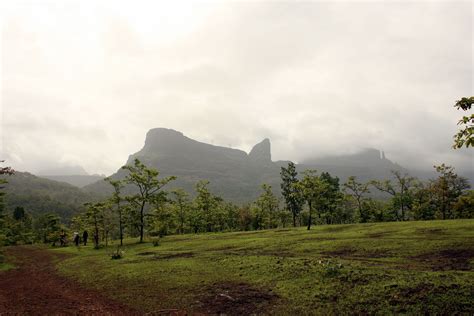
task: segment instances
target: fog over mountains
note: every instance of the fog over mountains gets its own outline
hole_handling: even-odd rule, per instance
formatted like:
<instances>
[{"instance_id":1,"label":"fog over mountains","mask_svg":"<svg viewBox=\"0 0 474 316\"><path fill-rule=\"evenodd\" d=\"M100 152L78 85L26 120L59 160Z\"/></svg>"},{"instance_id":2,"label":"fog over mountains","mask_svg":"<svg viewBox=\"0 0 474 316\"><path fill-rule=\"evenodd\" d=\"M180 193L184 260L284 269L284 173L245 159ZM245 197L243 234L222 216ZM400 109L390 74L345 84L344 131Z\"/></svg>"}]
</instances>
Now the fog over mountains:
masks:
<instances>
[{"instance_id":1,"label":"fog over mountains","mask_svg":"<svg viewBox=\"0 0 474 316\"><path fill-rule=\"evenodd\" d=\"M177 176L177 180L171 183L168 188L181 187L192 193L196 182L200 180L209 180L211 190L216 194L226 199L236 202L250 202L260 194L260 186L264 183L270 184L277 194L280 189L280 171L282 166L287 166L288 161L271 161L271 143L268 138L255 145L248 154L241 150L202 143L187 137L180 132L171 129L161 128L154 128L147 133L144 146L141 150L129 156L126 164L132 164L136 157L148 166L156 168L160 171L160 176ZM355 176L362 181L367 181L373 179L386 179L390 177L390 170L408 171L402 167L386 158L383 152L375 149L366 149L359 153L350 155L342 155L316 159L308 159L296 165L299 173L306 169L315 169L320 172L327 171L344 181L350 176ZM110 185L101 180L85 187L85 191L110 193ZM125 174L124 170L119 170L112 177L117 178L123 178Z\"/></svg>"}]
</instances>

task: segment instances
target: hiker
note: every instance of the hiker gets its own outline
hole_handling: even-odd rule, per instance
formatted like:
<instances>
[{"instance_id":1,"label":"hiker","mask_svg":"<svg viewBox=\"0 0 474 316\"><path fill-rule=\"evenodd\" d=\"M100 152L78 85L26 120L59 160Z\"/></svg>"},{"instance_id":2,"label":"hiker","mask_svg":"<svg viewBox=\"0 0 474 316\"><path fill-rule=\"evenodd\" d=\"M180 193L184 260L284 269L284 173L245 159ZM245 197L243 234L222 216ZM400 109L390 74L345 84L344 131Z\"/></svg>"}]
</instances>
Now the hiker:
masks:
<instances>
[{"instance_id":1,"label":"hiker","mask_svg":"<svg viewBox=\"0 0 474 316\"><path fill-rule=\"evenodd\" d=\"M87 244L88 237L88 233L86 229L83 233L83 243L85 247Z\"/></svg>"},{"instance_id":2,"label":"hiker","mask_svg":"<svg viewBox=\"0 0 474 316\"><path fill-rule=\"evenodd\" d=\"M66 244L66 234L64 230L62 230L60 234L60 246L64 247Z\"/></svg>"},{"instance_id":3,"label":"hiker","mask_svg":"<svg viewBox=\"0 0 474 316\"><path fill-rule=\"evenodd\" d=\"M80 239L79 234L78 232L74 232L74 239L73 239L76 246L79 246L79 243Z\"/></svg>"}]
</instances>

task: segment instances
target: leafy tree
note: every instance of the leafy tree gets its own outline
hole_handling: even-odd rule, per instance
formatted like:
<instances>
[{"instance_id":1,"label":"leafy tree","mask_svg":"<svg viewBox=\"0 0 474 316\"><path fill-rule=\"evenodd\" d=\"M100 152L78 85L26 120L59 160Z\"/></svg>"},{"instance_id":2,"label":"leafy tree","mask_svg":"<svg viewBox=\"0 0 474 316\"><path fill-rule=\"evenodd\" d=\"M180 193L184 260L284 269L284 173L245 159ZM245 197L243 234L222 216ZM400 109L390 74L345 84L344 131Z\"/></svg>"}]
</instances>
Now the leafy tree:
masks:
<instances>
[{"instance_id":1,"label":"leafy tree","mask_svg":"<svg viewBox=\"0 0 474 316\"><path fill-rule=\"evenodd\" d=\"M391 172L395 181L388 180L382 181L372 181L371 183L374 187L383 192L390 194L392 198L394 208L398 210L399 208L401 215L397 210L395 214L397 219L398 220L406 221L406 211L411 210L412 202L412 194L415 187L417 183L416 179L412 177L407 174L401 174L401 172L397 170L392 170Z\"/></svg>"},{"instance_id":2,"label":"leafy tree","mask_svg":"<svg viewBox=\"0 0 474 316\"><path fill-rule=\"evenodd\" d=\"M100 241L99 234L101 226L101 222L103 221L104 209L108 207L107 203L103 202L99 202L95 203L86 203L85 205L87 209L85 214L89 224L93 227L94 231L93 237L94 239L94 248L97 249L100 247Z\"/></svg>"},{"instance_id":3,"label":"leafy tree","mask_svg":"<svg viewBox=\"0 0 474 316\"><path fill-rule=\"evenodd\" d=\"M256 213L259 219L258 224L259 228L270 228L275 227L275 222L274 218L278 209L279 203L278 199L273 193L270 185L269 185L263 183L261 187L263 191L255 203L256 209Z\"/></svg>"},{"instance_id":4,"label":"leafy tree","mask_svg":"<svg viewBox=\"0 0 474 316\"><path fill-rule=\"evenodd\" d=\"M190 201L189 196L184 190L180 189L176 189L171 192L172 196L172 202L174 206L178 223L178 232L182 235L185 231L185 225L188 219L189 213L192 206Z\"/></svg>"},{"instance_id":5,"label":"leafy tree","mask_svg":"<svg viewBox=\"0 0 474 316\"><path fill-rule=\"evenodd\" d=\"M322 203L320 206L320 211L318 214L321 219L321 215L325 218L326 224L330 224L337 220L337 216L336 212L341 209L339 207L343 199L343 195L340 190L339 179L338 177L333 177L327 172L323 172L319 178L327 184L327 189L323 192Z\"/></svg>"},{"instance_id":6,"label":"leafy tree","mask_svg":"<svg viewBox=\"0 0 474 316\"><path fill-rule=\"evenodd\" d=\"M456 218L474 218L474 190L469 190L459 197L455 204L453 206L453 217Z\"/></svg>"},{"instance_id":7,"label":"leafy tree","mask_svg":"<svg viewBox=\"0 0 474 316\"><path fill-rule=\"evenodd\" d=\"M64 229L61 225L60 217L55 214L48 213L40 216L35 220L33 226L36 233L39 239L40 239L45 243L52 243L54 247L56 242L58 242L60 238L60 233L62 229Z\"/></svg>"},{"instance_id":8,"label":"leafy tree","mask_svg":"<svg viewBox=\"0 0 474 316\"><path fill-rule=\"evenodd\" d=\"M452 207L465 190L471 188L466 178L458 176L454 171L453 167L442 164L441 166L433 166L439 174L438 178L432 182L432 186L434 202L441 214L443 219L452 218Z\"/></svg>"},{"instance_id":9,"label":"leafy tree","mask_svg":"<svg viewBox=\"0 0 474 316\"><path fill-rule=\"evenodd\" d=\"M24 219L26 215L23 207L16 207L14 210L13 215L13 219L17 221L20 221Z\"/></svg>"},{"instance_id":10,"label":"leafy tree","mask_svg":"<svg viewBox=\"0 0 474 316\"><path fill-rule=\"evenodd\" d=\"M280 173L282 181L281 186L281 190L285 201L286 207L292 214L293 218L293 226L296 227L296 219L302 209L304 202L304 200L298 186L299 181L297 178L297 174L295 165L293 162L289 162L287 168L281 167L281 171Z\"/></svg>"},{"instance_id":11,"label":"leafy tree","mask_svg":"<svg viewBox=\"0 0 474 316\"><path fill-rule=\"evenodd\" d=\"M465 146L467 148L474 145L474 113L469 116L465 115L457 122L461 127L460 131L454 136L454 143L453 148L456 149L461 148ZM474 102L474 96L469 97L464 97L457 101L454 107L466 111L470 110Z\"/></svg>"},{"instance_id":12,"label":"leafy tree","mask_svg":"<svg viewBox=\"0 0 474 316\"><path fill-rule=\"evenodd\" d=\"M220 198L215 196L210 192L208 186L210 181L200 180L196 185L197 196L194 201L194 206L198 215L202 217L201 220L201 224L205 225L205 230L209 232L214 231L215 223L216 225L215 215L218 204L223 200Z\"/></svg>"},{"instance_id":13,"label":"leafy tree","mask_svg":"<svg viewBox=\"0 0 474 316\"><path fill-rule=\"evenodd\" d=\"M249 205L245 205L241 207L240 207L238 211L238 226L240 230L247 231L252 229L252 224L253 220L251 211L251 207Z\"/></svg>"},{"instance_id":14,"label":"leafy tree","mask_svg":"<svg viewBox=\"0 0 474 316\"><path fill-rule=\"evenodd\" d=\"M8 183L6 179L2 178L0 178L0 246L2 245L5 233L5 220L6 216L5 209L5 201L4 203L5 192L3 192L4 186L7 182ZM7 175L12 175L14 174L14 170L10 167L0 167L0 176ZM2 160L0 160L0 164L1 163L5 162Z\"/></svg>"},{"instance_id":15,"label":"leafy tree","mask_svg":"<svg viewBox=\"0 0 474 316\"><path fill-rule=\"evenodd\" d=\"M161 179L158 179L159 172L155 169L146 167L139 159L134 159L134 166L125 166L121 168L130 172L125 179L126 183L132 184L138 189L138 193L127 196L126 198L138 211L139 220L140 242L143 242L144 237L145 217L145 207L151 203L158 203L163 200L166 193L161 189L168 183L176 179L176 177L172 176Z\"/></svg>"},{"instance_id":16,"label":"leafy tree","mask_svg":"<svg viewBox=\"0 0 474 316\"><path fill-rule=\"evenodd\" d=\"M118 215L119 233L120 245L123 246L124 230L125 223L124 225L125 218L124 214L125 210L121 203L125 200L121 196L121 191L124 186L123 181L118 180L114 180L109 177L103 179L111 184L114 190L110 199L110 201L114 206L114 212Z\"/></svg>"},{"instance_id":17,"label":"leafy tree","mask_svg":"<svg viewBox=\"0 0 474 316\"><path fill-rule=\"evenodd\" d=\"M346 191L356 202L360 220L362 222L367 222L368 218L368 214L365 211L363 202L367 199L367 196L370 192L368 185L368 183L365 184L357 182L356 177L350 176L345 184L344 182L344 187Z\"/></svg>"},{"instance_id":18,"label":"leafy tree","mask_svg":"<svg viewBox=\"0 0 474 316\"><path fill-rule=\"evenodd\" d=\"M299 186L303 196L309 207L308 222L307 230L310 230L312 222L312 212L314 206L319 207L324 203L324 195L328 189L329 186L327 182L322 179L317 174L317 170L306 170L303 174L303 179L300 181Z\"/></svg>"},{"instance_id":19,"label":"leafy tree","mask_svg":"<svg viewBox=\"0 0 474 316\"><path fill-rule=\"evenodd\" d=\"M418 182L416 189L413 193L413 199L412 206L413 216L415 220L431 220L435 218L436 210L437 207L435 202L434 193L433 181L426 183Z\"/></svg>"}]
</instances>

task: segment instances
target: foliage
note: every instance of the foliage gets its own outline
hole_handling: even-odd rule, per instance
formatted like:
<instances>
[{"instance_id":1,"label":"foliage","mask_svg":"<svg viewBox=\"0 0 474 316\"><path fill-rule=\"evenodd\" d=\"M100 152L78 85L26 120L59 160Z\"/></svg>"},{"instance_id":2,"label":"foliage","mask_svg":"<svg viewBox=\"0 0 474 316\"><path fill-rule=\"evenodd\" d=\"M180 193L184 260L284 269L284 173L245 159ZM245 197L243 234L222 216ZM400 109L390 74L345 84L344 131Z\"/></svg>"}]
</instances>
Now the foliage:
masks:
<instances>
[{"instance_id":1,"label":"foliage","mask_svg":"<svg viewBox=\"0 0 474 316\"><path fill-rule=\"evenodd\" d=\"M314 206L318 210L319 215L322 208L325 203L325 196L330 189L330 185L325 179L318 176L316 170L306 170L303 174L303 178L299 184L299 187L305 200L308 205L309 209L308 223L307 230L310 230L313 219L312 216Z\"/></svg>"},{"instance_id":2,"label":"foliage","mask_svg":"<svg viewBox=\"0 0 474 316\"><path fill-rule=\"evenodd\" d=\"M255 210L254 214L255 218L254 224L256 229L270 228L274 228L278 226L277 217L277 213L279 205L278 198L273 194L271 186L263 183L262 188L263 192L258 198L255 203Z\"/></svg>"},{"instance_id":3,"label":"foliage","mask_svg":"<svg viewBox=\"0 0 474 316\"><path fill-rule=\"evenodd\" d=\"M462 127L459 131L454 137L454 143L453 148L456 149L464 147L469 148L470 146L474 146L474 113L469 116L465 115L457 123ZM469 97L464 97L457 101L454 107L460 110L460 109L466 111L470 110L474 102L474 96Z\"/></svg>"},{"instance_id":4,"label":"foliage","mask_svg":"<svg viewBox=\"0 0 474 316\"><path fill-rule=\"evenodd\" d=\"M433 193L433 203L441 214L443 220L453 217L452 209L458 198L462 195L465 190L470 188L468 181L464 178L457 175L454 171L453 167L442 164L434 167L439 174L438 178L432 182L431 188Z\"/></svg>"},{"instance_id":5,"label":"foliage","mask_svg":"<svg viewBox=\"0 0 474 316\"><path fill-rule=\"evenodd\" d=\"M413 194L416 188L417 183L416 179L412 177L407 174L403 174L397 170L392 170L393 180L377 181L372 181L371 184L379 190L386 193L390 194L392 197L392 202L395 218L403 221L408 219L406 213L412 209L413 198Z\"/></svg>"},{"instance_id":6,"label":"foliage","mask_svg":"<svg viewBox=\"0 0 474 316\"><path fill-rule=\"evenodd\" d=\"M295 165L293 162L289 162L287 168L281 167L281 173L280 171L281 179L281 193L285 201L286 207L292 214L293 218L293 226L296 227L296 219L302 209L304 202L301 192L298 185L299 181L297 178L297 174Z\"/></svg>"},{"instance_id":7,"label":"foliage","mask_svg":"<svg viewBox=\"0 0 474 316\"><path fill-rule=\"evenodd\" d=\"M146 167L139 159L134 159L134 166L125 166L121 168L129 172L125 179L125 182L134 186L138 189L138 193L127 196L126 199L130 204L138 210L138 214L140 237L140 242L143 242L145 225L145 207L150 204L158 205L166 200L166 192L162 190L163 186L176 179L174 176L158 179L159 173L156 169Z\"/></svg>"},{"instance_id":8,"label":"foliage","mask_svg":"<svg viewBox=\"0 0 474 316\"><path fill-rule=\"evenodd\" d=\"M351 176L345 184L344 182L344 187L346 191L356 202L359 218L361 223L367 222L369 218L368 213L365 207L366 203L363 203L369 199L367 195L370 193L369 187L369 183L361 183L357 182L356 177Z\"/></svg>"}]
</instances>

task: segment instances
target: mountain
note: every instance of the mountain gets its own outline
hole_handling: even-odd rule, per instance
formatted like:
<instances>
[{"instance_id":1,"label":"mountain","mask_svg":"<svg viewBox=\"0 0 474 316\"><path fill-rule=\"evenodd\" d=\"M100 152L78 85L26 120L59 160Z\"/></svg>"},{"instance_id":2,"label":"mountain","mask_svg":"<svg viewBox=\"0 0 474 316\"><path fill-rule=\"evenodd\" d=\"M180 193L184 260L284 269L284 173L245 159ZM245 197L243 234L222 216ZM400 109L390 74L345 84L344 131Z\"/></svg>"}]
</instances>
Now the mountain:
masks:
<instances>
[{"instance_id":1,"label":"mountain","mask_svg":"<svg viewBox=\"0 0 474 316\"><path fill-rule=\"evenodd\" d=\"M39 177L46 179L52 180L54 181L67 183L76 187L81 188L85 186L96 182L104 179L106 177L102 175L52 175L54 176L48 175L39 175Z\"/></svg>"},{"instance_id":2,"label":"mountain","mask_svg":"<svg viewBox=\"0 0 474 316\"><path fill-rule=\"evenodd\" d=\"M5 199L7 209L12 210L16 207L21 206L28 212L36 216L47 213L54 213L60 216L64 220L68 220L82 209L84 203L96 200L98 200L98 196L92 192L85 192L78 188L69 184L41 178L26 172L17 172L13 175L9 176L0 176L9 182L4 185Z\"/></svg>"},{"instance_id":3,"label":"mountain","mask_svg":"<svg viewBox=\"0 0 474 316\"><path fill-rule=\"evenodd\" d=\"M42 170L36 173L41 176L47 175L45 176L54 176L75 175L81 175L85 176L89 174L84 170L84 168L78 165L73 165L75 166L60 166L50 169Z\"/></svg>"},{"instance_id":4,"label":"mountain","mask_svg":"<svg viewBox=\"0 0 474 316\"><path fill-rule=\"evenodd\" d=\"M156 128L149 131L146 136L144 147L136 153L129 156L126 164L132 164L136 157L148 166L158 169L161 176L178 176L177 180L169 184L167 189L180 187L193 194L195 184L200 180L209 180L211 191L227 200L239 203L253 201L261 192L260 187L262 183L270 184L276 194L280 194L280 167L287 167L288 161L271 161L271 144L269 139L265 139L254 146L248 154L241 150L207 144L188 138L180 132L170 129ZM350 176L356 176L361 182L373 179L386 179L390 177L390 170L399 170L406 171L402 167L390 161L379 151L375 149L367 149L357 154L306 160L296 166L299 172L309 169L315 169L321 172L326 171L340 178L342 183ZM85 191L111 194L111 186L103 181L100 181L84 187ZM124 178L127 174L123 169L111 176L116 179Z\"/></svg>"},{"instance_id":5,"label":"mountain","mask_svg":"<svg viewBox=\"0 0 474 316\"><path fill-rule=\"evenodd\" d=\"M391 170L397 170L403 172L408 172L408 170L393 162L386 158L384 153L376 149L368 148L356 153L347 155L329 156L318 158L307 159L298 164L298 170L301 171L307 169L315 169L319 171L325 171L337 176L344 181L350 176L356 176L359 181L368 181L374 179L387 179L391 178Z\"/></svg>"},{"instance_id":6,"label":"mountain","mask_svg":"<svg viewBox=\"0 0 474 316\"><path fill-rule=\"evenodd\" d=\"M132 164L136 157L148 166L156 168L160 171L160 176L178 176L177 180L169 184L168 189L180 187L193 194L195 185L200 180L209 180L211 190L216 194L228 200L236 202L244 202L251 201L259 195L259 188L262 183L268 183L273 186L276 193L279 188L279 166L271 161L270 144L268 139L264 140L253 148L250 155L241 150L207 144L193 140L174 130L161 128L157 128L149 131L146 136L144 148L129 157L126 164ZM111 186L102 181L87 186L83 189L90 192L111 192ZM126 174L124 170L119 170L112 178L123 178Z\"/></svg>"},{"instance_id":7,"label":"mountain","mask_svg":"<svg viewBox=\"0 0 474 316\"><path fill-rule=\"evenodd\" d=\"M65 182L80 188L103 179L106 176L100 175L90 175L85 171L83 167L77 165L73 166L59 166L53 169L43 170L36 173L37 176L43 178L60 182Z\"/></svg>"}]
</instances>

